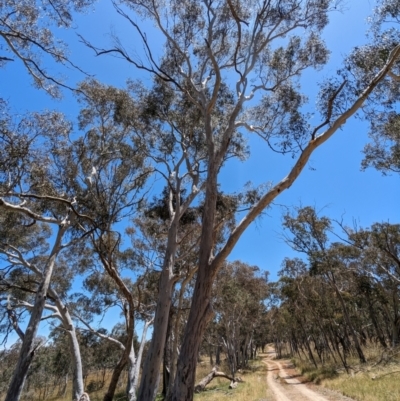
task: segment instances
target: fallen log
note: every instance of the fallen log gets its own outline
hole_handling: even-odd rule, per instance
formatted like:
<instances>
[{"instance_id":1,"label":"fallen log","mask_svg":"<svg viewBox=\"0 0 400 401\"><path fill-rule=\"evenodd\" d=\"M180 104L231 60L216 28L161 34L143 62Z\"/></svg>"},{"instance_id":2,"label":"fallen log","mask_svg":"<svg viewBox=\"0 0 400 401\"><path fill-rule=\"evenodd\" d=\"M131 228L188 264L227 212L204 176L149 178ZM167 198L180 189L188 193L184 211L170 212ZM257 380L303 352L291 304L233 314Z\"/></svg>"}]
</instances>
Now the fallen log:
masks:
<instances>
[{"instance_id":1,"label":"fallen log","mask_svg":"<svg viewBox=\"0 0 400 401\"><path fill-rule=\"evenodd\" d=\"M195 387L195 392L198 393L204 391L205 388L214 378L219 377L225 378L231 381L231 385L238 382L242 382L241 378L239 377L234 378L234 377L228 375L223 372L217 370L217 367L214 367L211 372L200 381ZM230 387L232 388L236 387L235 385L234 387Z\"/></svg>"}]
</instances>

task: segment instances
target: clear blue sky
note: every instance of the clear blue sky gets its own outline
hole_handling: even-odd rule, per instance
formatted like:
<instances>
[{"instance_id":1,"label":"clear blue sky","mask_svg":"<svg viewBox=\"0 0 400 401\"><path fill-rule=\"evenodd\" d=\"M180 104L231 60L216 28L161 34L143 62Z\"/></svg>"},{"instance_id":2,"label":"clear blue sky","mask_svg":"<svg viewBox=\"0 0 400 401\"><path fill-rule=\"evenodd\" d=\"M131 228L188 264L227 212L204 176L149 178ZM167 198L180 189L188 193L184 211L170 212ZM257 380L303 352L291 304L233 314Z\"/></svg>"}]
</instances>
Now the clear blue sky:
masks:
<instances>
[{"instance_id":1,"label":"clear blue sky","mask_svg":"<svg viewBox=\"0 0 400 401\"><path fill-rule=\"evenodd\" d=\"M282 232L281 223L283 206L314 205L332 218L340 218L344 213L344 219L349 225L354 218L361 226L368 226L375 222L387 221L399 223L400 176L396 175L383 177L380 173L372 169L360 172L361 150L367 141L367 125L352 118L344 128L313 154L309 164L294 185L277 199L276 204L246 232L231 255L230 260L238 259L270 271L272 280L276 278L276 273L284 257L295 255L281 238ZM371 0L348 0L344 14L337 12L331 15L331 22L324 35L332 54L329 63L321 73L308 72L302 81L313 105L316 90L315 76L320 80L334 74L341 65L342 58L355 46L366 42L365 33L368 28L366 19L372 12L375 2ZM248 181L258 184L278 181L288 173L293 161L290 157L271 153L260 139L253 136L250 140L251 156L246 162L229 162L222 172L220 179L222 188L226 191L237 191ZM44 93L33 88L30 79L20 64L15 61L0 71L0 97L8 99L13 110L23 113L28 110L59 109L73 119L77 116L78 107L73 97L67 92L63 100L55 102ZM128 49L136 49L140 55L142 46L135 33L113 9L109 1L101 0L88 13L77 16L75 21L76 31L95 44L105 47L111 43L110 32L114 32L120 36ZM150 78L140 74L126 62L107 56L96 58L92 52L80 43L74 31L59 30L55 33L70 43L70 56L75 63L104 83L123 87L127 78L141 78L150 83ZM159 49L163 38L148 24L144 28L155 47ZM73 70L63 70L71 84L85 78ZM57 66L52 66L50 72L57 72ZM315 126L320 122L316 118Z\"/></svg>"}]
</instances>

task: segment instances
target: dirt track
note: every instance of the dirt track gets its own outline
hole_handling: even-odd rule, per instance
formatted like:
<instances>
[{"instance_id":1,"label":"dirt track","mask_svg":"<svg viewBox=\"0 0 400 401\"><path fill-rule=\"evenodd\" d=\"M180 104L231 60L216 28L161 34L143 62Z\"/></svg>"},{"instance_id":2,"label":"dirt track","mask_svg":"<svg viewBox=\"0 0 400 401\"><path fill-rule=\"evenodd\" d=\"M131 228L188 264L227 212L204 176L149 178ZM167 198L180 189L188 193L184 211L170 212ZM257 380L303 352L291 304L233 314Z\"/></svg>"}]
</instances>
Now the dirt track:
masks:
<instances>
[{"instance_id":1,"label":"dirt track","mask_svg":"<svg viewBox=\"0 0 400 401\"><path fill-rule=\"evenodd\" d=\"M327 389L313 385L303 383L296 377L301 377L296 372L291 365L290 361L278 360L274 360L275 356L275 352L270 348L267 353L269 355L263 361L268 367L267 381L270 395L274 401L354 401L349 398Z\"/></svg>"}]
</instances>

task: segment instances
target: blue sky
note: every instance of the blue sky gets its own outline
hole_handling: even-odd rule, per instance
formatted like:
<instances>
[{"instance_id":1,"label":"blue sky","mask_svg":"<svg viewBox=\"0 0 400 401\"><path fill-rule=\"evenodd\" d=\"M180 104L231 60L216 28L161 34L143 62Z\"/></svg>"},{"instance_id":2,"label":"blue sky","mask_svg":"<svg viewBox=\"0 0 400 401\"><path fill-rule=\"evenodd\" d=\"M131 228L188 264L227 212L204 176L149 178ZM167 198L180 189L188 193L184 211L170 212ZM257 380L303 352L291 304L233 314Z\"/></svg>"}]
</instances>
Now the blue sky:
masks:
<instances>
[{"instance_id":1,"label":"blue sky","mask_svg":"<svg viewBox=\"0 0 400 401\"><path fill-rule=\"evenodd\" d=\"M400 188L398 175L384 176L372 169L361 172L362 149L367 141L367 124L352 118L345 127L313 154L310 162L294 185L280 196L271 208L247 230L230 256L230 260L238 259L271 272L270 278L274 279L284 257L294 256L294 252L282 240L281 216L286 207L313 205L331 218L342 218L350 225L354 219L361 226L366 227L375 222L387 221L398 223L400 219L399 205ZM86 13L75 17L75 31L58 29L56 34L70 44L70 56L75 63L104 83L123 87L127 78L140 78L149 83L151 78L137 72L134 67L123 61L112 57L95 57L92 51L79 42L76 31L97 45L106 47L111 42L110 31L120 36L128 49L135 49L140 55L142 47L135 32L117 15L109 1L101 0ZM347 2L344 13L336 12L332 14L324 35L331 53L330 61L322 72L308 71L302 80L305 91L309 96L312 108L317 88L316 81L333 75L340 66L343 58L355 46L366 42L365 34L368 28L366 19L372 12L375 2L371 0L352 0ZM229 162L222 171L220 178L221 187L226 191L237 191L248 181L258 184L269 182L275 183L286 175L294 162L290 157L269 152L265 143L257 137L250 137L251 157L243 163L237 161ZM8 100L13 110L22 113L28 110L59 109L72 119L77 116L78 106L71 94L66 92L64 99L55 102L44 93L33 88L30 79L20 64L15 61L0 71L0 96ZM160 52L161 35L148 23L144 28L151 42ZM71 84L83 79L82 75L72 70L63 70ZM58 67L51 64L50 72L56 72ZM315 126L320 122L315 117Z\"/></svg>"}]
</instances>

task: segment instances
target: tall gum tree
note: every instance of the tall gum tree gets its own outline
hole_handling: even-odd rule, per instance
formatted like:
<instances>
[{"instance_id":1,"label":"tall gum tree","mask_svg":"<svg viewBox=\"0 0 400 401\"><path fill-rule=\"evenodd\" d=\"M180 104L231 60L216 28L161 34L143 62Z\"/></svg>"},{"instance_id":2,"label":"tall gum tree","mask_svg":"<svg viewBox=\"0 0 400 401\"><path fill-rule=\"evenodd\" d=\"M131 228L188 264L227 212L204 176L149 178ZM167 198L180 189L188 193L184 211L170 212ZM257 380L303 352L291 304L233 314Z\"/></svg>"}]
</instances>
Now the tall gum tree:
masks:
<instances>
[{"instance_id":1,"label":"tall gum tree","mask_svg":"<svg viewBox=\"0 0 400 401\"><path fill-rule=\"evenodd\" d=\"M129 305L128 343L122 364L126 364L134 337L134 302L132 293L120 275L115 262L115 251L119 249L119 238L113 230L116 223L133 212L138 201L140 191L151 171L146 165L140 151L141 142L132 139L132 127L116 123L114 113L122 111L129 97L124 91L101 85L92 80L80 84L80 101L83 105L79 118L79 129L86 133L72 140L72 125L58 112L33 113L16 122L5 112L1 121L0 141L2 148L0 155L0 205L2 221L7 220L8 215L13 213L24 217L16 221L18 225L8 224L3 230L0 250L12 265L19 265L35 273L41 285L32 289L38 299L26 305L31 311L31 321L24 336L20 360L22 365L16 368L7 399L18 399L31 361L34 355L34 341L44 308L51 309L51 305L45 302L47 296L54 301L53 309L58 309L63 324L70 328L71 351L76 363L73 399L79 399L83 392L82 368L74 329L69 311L50 283L58 256L67 246L74 245L78 247L69 253L72 260L65 276L76 274L78 270L84 271L85 263L79 264L81 258L89 255L85 246L79 243L80 235L91 240L92 245L107 272L117 284ZM28 244L44 247L39 238L46 243L45 228L52 225L57 227L53 247L47 256ZM115 374L108 393L111 399L119 377ZM34 255L49 258L39 266L35 265ZM27 241L21 243L21 237L26 237Z\"/></svg>"},{"instance_id":2,"label":"tall gum tree","mask_svg":"<svg viewBox=\"0 0 400 401\"><path fill-rule=\"evenodd\" d=\"M122 355L112 374L108 389L104 396L105 401L113 399L119 377L128 362L133 376L137 362L133 346L135 323L135 313L140 304L135 297L130 280L123 276L120 260L121 250L121 235L115 227L117 223L127 222L134 215L143 196L143 187L152 170L146 163L145 155L146 145L135 133L136 127L120 122L121 116L129 109L131 113L135 113L135 107L126 91L101 84L93 79L82 82L79 86L79 101L82 105L79 117L79 129L85 133L72 142L69 148L60 147L58 143L54 143L55 163L61 171L66 172L69 187L74 189L77 203L92 217L84 222L89 233L88 237L93 259L99 263L115 285L126 304L126 326L127 338L122 350ZM129 391L132 400L135 396L135 391ZM132 375L132 383L136 380Z\"/></svg>"},{"instance_id":3,"label":"tall gum tree","mask_svg":"<svg viewBox=\"0 0 400 401\"><path fill-rule=\"evenodd\" d=\"M0 155L0 207L2 221L18 223L2 229L0 252L5 255L12 265L20 265L36 273L37 281L29 321L23 337L22 344L17 364L6 395L7 400L18 400L37 346L35 340L46 303L46 298L50 290L50 285L57 260L64 250L80 239L82 231L77 223L79 214L74 206L74 200L60 195L60 188L50 177L49 172L54 171L42 143L38 143L38 137L62 136L69 129L69 125L59 113L47 112L42 114L36 113L24 117L15 125L8 114L3 113L1 122L0 140L2 151ZM78 398L83 392L83 380L78 380L74 389ZM53 237L47 243L45 230L54 227ZM36 234L37 238L26 242L21 238ZM29 229L37 224L44 227L35 230ZM40 264L36 265L35 258L40 260ZM31 249L28 243L37 245ZM65 314L64 321L68 318Z\"/></svg>"},{"instance_id":4,"label":"tall gum tree","mask_svg":"<svg viewBox=\"0 0 400 401\"><path fill-rule=\"evenodd\" d=\"M246 229L280 194L291 186L301 173L313 152L324 143L358 111L375 90L389 81L388 75L398 67L400 46L394 43L384 57L355 85L351 84L352 77L338 78L326 82L321 88L320 101L321 123L313 128L302 110L307 100L300 90L299 76L307 69L320 67L326 63L329 53L319 34L328 22L328 13L340 5L338 1L320 0L210 1L181 1L127 0L115 4L118 12L129 21L143 42L147 60L143 62L132 56L118 40L112 49L101 49L89 44L98 54L118 54L139 69L147 71L166 83L175 93L185 97L200 114L199 123L205 146L205 177L202 187L204 200L198 269L191 307L178 362L172 400L192 400L198 351L204 330L212 314L211 299L212 284L216 274ZM260 135L273 150L294 155L295 162L283 179L270 187L254 200L254 205L230 233L224 246L216 250L214 235L219 172L225 160L232 141L238 133ZM156 311L154 332L139 391L139 400L154 400L157 391L160 361L166 332L171 290L171 269L176 249L176 234L180 211L171 212L171 244L166 251L165 277L160 280L160 301ZM147 37L136 21L135 13L141 17L151 20L165 38L164 54L159 61L151 49Z\"/></svg>"}]
</instances>

